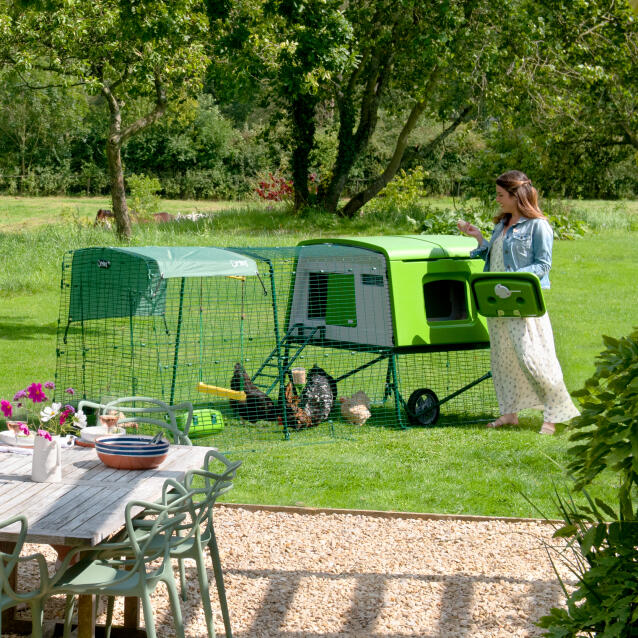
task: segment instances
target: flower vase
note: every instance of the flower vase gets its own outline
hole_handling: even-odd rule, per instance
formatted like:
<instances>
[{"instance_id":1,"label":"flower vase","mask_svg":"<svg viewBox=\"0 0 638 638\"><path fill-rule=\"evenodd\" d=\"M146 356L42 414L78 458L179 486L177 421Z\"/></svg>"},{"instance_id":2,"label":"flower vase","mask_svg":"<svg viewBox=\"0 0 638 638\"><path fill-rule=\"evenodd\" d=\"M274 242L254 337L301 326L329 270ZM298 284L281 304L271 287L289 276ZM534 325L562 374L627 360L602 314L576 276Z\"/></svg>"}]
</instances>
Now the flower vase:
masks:
<instances>
[{"instance_id":1,"label":"flower vase","mask_svg":"<svg viewBox=\"0 0 638 638\"><path fill-rule=\"evenodd\" d=\"M57 437L51 440L41 436L35 436L33 453L32 472L32 480L36 482L61 482L62 478L61 449L60 441Z\"/></svg>"}]
</instances>

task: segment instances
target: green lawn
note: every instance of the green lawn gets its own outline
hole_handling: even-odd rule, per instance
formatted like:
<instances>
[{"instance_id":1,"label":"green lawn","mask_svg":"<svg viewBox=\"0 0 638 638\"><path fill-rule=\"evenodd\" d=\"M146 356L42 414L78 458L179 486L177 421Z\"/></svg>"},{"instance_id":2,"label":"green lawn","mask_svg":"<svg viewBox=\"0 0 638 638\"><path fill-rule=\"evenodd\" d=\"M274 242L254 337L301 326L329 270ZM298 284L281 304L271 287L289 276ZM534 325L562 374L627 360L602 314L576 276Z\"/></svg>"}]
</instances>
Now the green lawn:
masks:
<instances>
[{"instance_id":1,"label":"green lawn","mask_svg":"<svg viewBox=\"0 0 638 638\"><path fill-rule=\"evenodd\" d=\"M293 437L292 442L265 443L259 452L243 454L245 462L229 501L437 512L524 516L537 515L523 494L549 515L558 515L552 501L553 484L567 484L560 469L567 462L569 443L563 426L556 437L539 437L540 414L524 414L520 427L493 431L477 425L399 431L366 427L350 429L347 436L319 445L303 445L304 437ZM7 398L32 381L54 378L61 254L66 250L92 245L113 245L117 242L110 231L58 223L60 208L72 204L88 214L109 203L105 200L16 199L0 197L0 292L3 301L0 311L0 398ZM575 391L593 371L595 355L602 349L601 334L620 336L628 333L638 317L636 233L606 230L573 242L555 242L552 287L546 299L568 388ZM235 206L231 208L217 204L216 215L205 223L136 227L133 243L140 245L291 245L308 236L408 232L404 228L367 227L364 219L344 223L322 219L320 224L287 215L279 208ZM212 202L170 202L162 209L172 211L215 210ZM616 221L634 214L634 208L621 211L603 205L589 214ZM610 489L603 486L596 493L605 494Z\"/></svg>"}]
</instances>

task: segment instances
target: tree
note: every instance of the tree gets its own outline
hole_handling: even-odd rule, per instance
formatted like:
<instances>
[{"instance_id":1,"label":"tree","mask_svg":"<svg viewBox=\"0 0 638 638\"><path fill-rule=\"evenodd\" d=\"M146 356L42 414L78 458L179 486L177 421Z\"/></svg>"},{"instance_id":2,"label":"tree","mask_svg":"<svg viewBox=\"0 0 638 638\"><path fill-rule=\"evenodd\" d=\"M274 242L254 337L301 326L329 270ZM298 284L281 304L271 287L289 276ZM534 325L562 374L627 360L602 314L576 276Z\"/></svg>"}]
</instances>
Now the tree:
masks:
<instances>
[{"instance_id":1,"label":"tree","mask_svg":"<svg viewBox=\"0 0 638 638\"><path fill-rule=\"evenodd\" d=\"M215 0L209 0L207 4L211 23L217 26L215 47L218 65L232 69L233 86L225 86L227 92L237 92L242 85L246 91L261 90L282 109L288 121L292 147L291 158L296 210L309 202L308 182L310 155L315 142L317 109L329 93L329 86L334 80L335 75L351 64L353 54L349 47L352 32L341 8L343 2L338 0L241 0L235 3L222 5Z\"/></svg>"},{"instance_id":2,"label":"tree","mask_svg":"<svg viewBox=\"0 0 638 638\"><path fill-rule=\"evenodd\" d=\"M64 164L70 162L73 144L76 138L86 133L83 121L88 107L80 91L67 91L54 87L41 91L22 91L23 82L14 70L8 69L0 73L0 172L18 173L23 179L33 168L52 167L59 168ZM33 80L45 85L51 79L44 74L33 72Z\"/></svg>"},{"instance_id":3,"label":"tree","mask_svg":"<svg viewBox=\"0 0 638 638\"><path fill-rule=\"evenodd\" d=\"M627 3L614 0L599 0L591 2L556 3L549 0L542 0L535 6L540 16L544 16L543 32L549 39L564 43L550 58L541 51L527 60L526 68L521 68L522 75L534 76L527 84L530 108L526 112L537 131L553 144L562 146L568 155L587 149L611 149L625 146L638 151L638 22Z\"/></svg>"},{"instance_id":4,"label":"tree","mask_svg":"<svg viewBox=\"0 0 638 638\"><path fill-rule=\"evenodd\" d=\"M239 0L216 17L226 28L216 50L237 73L233 77L252 77L271 99L282 105L291 130L295 196L298 207L308 201L307 159L313 146L318 116L334 118L338 148L330 171L322 177L318 192L318 203L328 210L352 217L393 178L401 164L411 134L422 118L439 123L439 131L428 144L431 151L464 123L489 110L494 114L503 103L516 104L517 97L511 90L517 78L508 71L515 56L524 55L531 44L525 16L527 0L445 0L425 3L420 0L353 0L345 3L314 0L273 0L263 3L253 0ZM386 166L339 210L339 203L354 165L362 158L376 131L380 110L399 120L393 151ZM277 20L268 12L276 7Z\"/></svg>"},{"instance_id":5,"label":"tree","mask_svg":"<svg viewBox=\"0 0 638 638\"><path fill-rule=\"evenodd\" d=\"M0 31L6 36L0 45L0 58L23 74L32 69L39 69L56 75L63 86L85 85L89 91L101 95L108 109L109 121L106 148L111 194L118 236L129 237L131 233L130 220L127 208L121 150L128 140L162 116L170 102L179 100L188 92L199 87L206 62L202 41L207 29L206 17L198 0L43 0L32 2L5 3L4 11L0 11ZM152 106L145 112L129 120L127 106L140 98L146 98ZM44 87L25 83L26 88L36 90Z\"/></svg>"}]
</instances>

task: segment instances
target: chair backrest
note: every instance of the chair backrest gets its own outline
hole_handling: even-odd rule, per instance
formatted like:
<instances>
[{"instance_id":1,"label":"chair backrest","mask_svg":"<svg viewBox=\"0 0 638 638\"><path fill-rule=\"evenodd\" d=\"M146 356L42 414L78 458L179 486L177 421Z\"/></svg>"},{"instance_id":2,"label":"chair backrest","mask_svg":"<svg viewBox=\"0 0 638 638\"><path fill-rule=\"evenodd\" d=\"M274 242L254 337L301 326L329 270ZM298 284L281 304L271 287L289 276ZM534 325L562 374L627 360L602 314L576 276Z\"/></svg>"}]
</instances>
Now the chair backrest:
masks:
<instances>
[{"instance_id":1,"label":"chair backrest","mask_svg":"<svg viewBox=\"0 0 638 638\"><path fill-rule=\"evenodd\" d=\"M176 534L187 518L181 503L174 505L164 505L157 502L130 501L125 508L125 523L126 535L122 541L102 543L95 548L101 556L108 557L112 564L119 564L129 570L144 570L146 577L150 577L161 572L166 561L170 560L170 553L173 540L181 538ZM137 517L140 510L144 510L145 514L151 516L144 528L140 530Z\"/></svg>"},{"instance_id":2,"label":"chair backrest","mask_svg":"<svg viewBox=\"0 0 638 638\"><path fill-rule=\"evenodd\" d=\"M186 486L186 484L168 478L164 484L161 502L175 515L179 513L189 515L187 519L177 527L177 535L171 539L171 549L176 549L180 544L189 542L193 538L199 543L209 541L208 531L212 522L212 509L219 496L232 488L232 482L212 482L203 487ZM145 519L139 519L135 521L136 527L149 527L149 521ZM202 526L206 522L206 531L202 535Z\"/></svg>"},{"instance_id":3,"label":"chair backrest","mask_svg":"<svg viewBox=\"0 0 638 638\"><path fill-rule=\"evenodd\" d=\"M201 469L197 469L188 471L184 480L185 485L192 486L192 481L194 476L199 476L203 478L207 488L217 482L231 482L235 477L237 469L242 465L242 461L232 461L221 453L215 450L209 450L206 454ZM224 467L222 472L215 472L211 471L211 465L215 460L222 463Z\"/></svg>"},{"instance_id":4,"label":"chair backrest","mask_svg":"<svg viewBox=\"0 0 638 638\"><path fill-rule=\"evenodd\" d=\"M131 415L119 420L117 425L125 425L129 423L147 423L167 430L171 433L174 443L185 445L193 445L188 435L193 416L193 408L192 403L186 402L170 405L158 399L147 397L126 397L116 399L105 404L99 404L84 400L79 403L78 410L87 407L96 409L102 414L106 414L112 411L119 412L125 415ZM177 423L177 415L186 413L186 420L181 430Z\"/></svg>"},{"instance_id":5,"label":"chair backrest","mask_svg":"<svg viewBox=\"0 0 638 638\"><path fill-rule=\"evenodd\" d=\"M28 526L27 518L23 515L17 515L0 522L0 530L19 523L20 528L15 546L11 553L0 552L0 609L5 609L19 603L28 601L43 596L48 590L49 581L46 561L41 554L20 557L26 537ZM40 574L39 587L28 591L16 592L11 581L11 574L17 567L19 562L36 561Z\"/></svg>"},{"instance_id":6,"label":"chair backrest","mask_svg":"<svg viewBox=\"0 0 638 638\"><path fill-rule=\"evenodd\" d=\"M213 508L218 498L232 489L234 480L237 470L241 465L243 461L231 461L219 452L211 450L206 454L202 469L188 470L185 476L184 481L185 486L193 493L193 499L206 503L207 529L204 536L207 543L213 533ZM220 473L212 472L209 469L212 459L222 462L225 469ZM203 487L195 487L195 476L203 479Z\"/></svg>"}]
</instances>

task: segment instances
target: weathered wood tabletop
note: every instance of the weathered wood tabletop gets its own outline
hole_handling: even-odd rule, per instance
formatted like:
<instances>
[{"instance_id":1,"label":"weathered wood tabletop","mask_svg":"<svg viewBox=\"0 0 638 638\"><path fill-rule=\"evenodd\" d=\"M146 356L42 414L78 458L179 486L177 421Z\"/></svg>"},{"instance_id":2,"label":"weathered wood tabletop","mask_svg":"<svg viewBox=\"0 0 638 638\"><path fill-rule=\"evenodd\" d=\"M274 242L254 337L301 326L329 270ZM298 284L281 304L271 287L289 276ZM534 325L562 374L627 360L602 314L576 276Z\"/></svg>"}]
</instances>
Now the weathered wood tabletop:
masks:
<instances>
[{"instance_id":1,"label":"weathered wood tabletop","mask_svg":"<svg viewBox=\"0 0 638 638\"><path fill-rule=\"evenodd\" d=\"M183 478L187 470L201 467L206 453L211 448L170 445L167 458L158 469L150 470L120 470L107 467L98 458L95 449L74 447L62 451L62 483L36 483L31 480L32 456L0 452L0 520L19 514L26 515L29 524L27 542L79 546L93 546L123 528L125 505L132 500L154 501L160 497L163 483L168 478L179 480ZM0 530L0 541L16 542L18 525Z\"/></svg>"}]
</instances>

